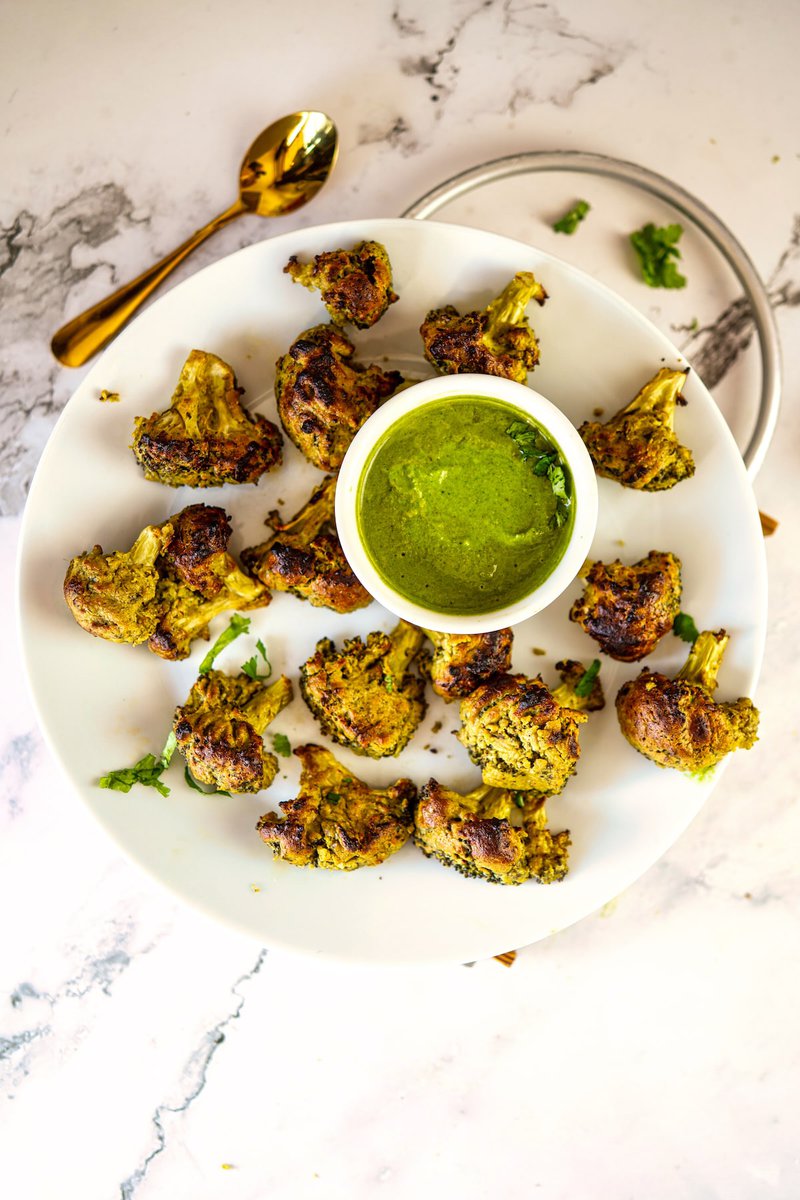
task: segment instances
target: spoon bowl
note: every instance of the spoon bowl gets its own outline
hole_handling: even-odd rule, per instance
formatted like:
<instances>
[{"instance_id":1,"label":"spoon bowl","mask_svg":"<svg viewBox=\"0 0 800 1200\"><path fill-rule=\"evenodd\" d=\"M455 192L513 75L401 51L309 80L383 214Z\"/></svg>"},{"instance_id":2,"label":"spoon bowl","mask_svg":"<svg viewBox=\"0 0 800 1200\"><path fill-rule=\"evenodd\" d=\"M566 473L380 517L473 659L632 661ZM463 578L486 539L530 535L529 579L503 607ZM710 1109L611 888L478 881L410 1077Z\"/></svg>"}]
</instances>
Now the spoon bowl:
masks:
<instances>
[{"instance_id":1,"label":"spoon bowl","mask_svg":"<svg viewBox=\"0 0 800 1200\"><path fill-rule=\"evenodd\" d=\"M52 353L65 366L80 367L111 341L164 279L200 244L231 221L245 214L272 217L284 215L299 209L314 197L326 181L335 164L338 148L338 136L334 121L324 113L312 110L290 114L272 123L257 136L245 154L240 170L238 198L233 205L200 229L175 250L135 279L73 319L57 331L51 342Z\"/></svg>"}]
</instances>

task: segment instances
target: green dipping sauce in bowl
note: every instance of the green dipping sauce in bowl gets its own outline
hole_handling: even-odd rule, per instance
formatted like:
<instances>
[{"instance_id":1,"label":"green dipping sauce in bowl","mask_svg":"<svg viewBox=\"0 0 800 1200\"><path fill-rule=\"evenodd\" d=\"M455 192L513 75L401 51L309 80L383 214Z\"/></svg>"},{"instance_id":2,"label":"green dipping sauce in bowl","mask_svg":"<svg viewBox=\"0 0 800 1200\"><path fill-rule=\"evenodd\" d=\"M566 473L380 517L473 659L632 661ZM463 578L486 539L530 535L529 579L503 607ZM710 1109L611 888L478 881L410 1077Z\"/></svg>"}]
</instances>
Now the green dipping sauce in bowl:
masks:
<instances>
[{"instance_id":1,"label":"green dipping sauce in bowl","mask_svg":"<svg viewBox=\"0 0 800 1200\"><path fill-rule=\"evenodd\" d=\"M573 525L572 479L559 448L524 411L490 398L466 395L435 401L400 417L375 445L361 477L357 503L358 533L375 568L388 585L413 603L445 613L468 616L521 600L549 576L564 554ZM546 467L556 470L557 496Z\"/></svg>"},{"instance_id":2,"label":"green dipping sauce in bowl","mask_svg":"<svg viewBox=\"0 0 800 1200\"><path fill-rule=\"evenodd\" d=\"M546 398L522 384L487 375L463 374L427 379L393 396L364 423L347 450L336 484L336 526L348 563L367 590L392 613L422 627L448 633L481 633L518 623L549 605L575 578L589 552L597 521L597 483L590 457L570 420Z\"/></svg>"}]
</instances>

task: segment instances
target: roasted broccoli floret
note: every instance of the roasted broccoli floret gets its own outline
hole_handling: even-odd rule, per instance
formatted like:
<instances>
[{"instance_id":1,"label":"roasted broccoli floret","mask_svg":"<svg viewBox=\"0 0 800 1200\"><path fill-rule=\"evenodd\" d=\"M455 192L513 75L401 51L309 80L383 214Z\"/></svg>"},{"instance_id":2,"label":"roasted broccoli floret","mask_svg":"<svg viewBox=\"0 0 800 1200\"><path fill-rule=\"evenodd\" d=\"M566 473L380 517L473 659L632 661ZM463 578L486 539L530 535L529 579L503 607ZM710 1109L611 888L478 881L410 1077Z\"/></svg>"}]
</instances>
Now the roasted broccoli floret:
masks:
<instances>
[{"instance_id":1,"label":"roasted broccoli floret","mask_svg":"<svg viewBox=\"0 0 800 1200\"><path fill-rule=\"evenodd\" d=\"M673 430L675 405L686 404L680 392L688 372L662 368L639 392L634 399L606 423L584 422L578 431L591 457L598 475L614 480L627 487L649 491L664 490L693 475L695 468L691 451L680 444Z\"/></svg>"},{"instance_id":2,"label":"roasted broccoli floret","mask_svg":"<svg viewBox=\"0 0 800 1200\"><path fill-rule=\"evenodd\" d=\"M465 795L447 789L432 778L421 790L415 812L414 841L423 852L464 875L502 884L520 884L532 878L541 883L550 883L563 879L568 869L569 831L550 834L543 804L539 800L527 798L525 792L513 792L484 784Z\"/></svg>"},{"instance_id":3,"label":"roasted broccoli floret","mask_svg":"<svg viewBox=\"0 0 800 1200\"><path fill-rule=\"evenodd\" d=\"M231 367L213 354L193 349L185 362L169 408L135 420L132 449L147 479L171 486L211 487L226 484L256 483L261 476L281 463L282 439L278 427L261 415L248 413L239 402L242 393Z\"/></svg>"},{"instance_id":4,"label":"roasted broccoli floret","mask_svg":"<svg viewBox=\"0 0 800 1200\"><path fill-rule=\"evenodd\" d=\"M499 376L523 383L539 361L539 347L534 333L529 325L526 310L532 300L542 306L547 298L546 291L530 272L518 272L500 295L481 311L473 311L461 316L453 305L430 311L420 329L427 360L442 373L480 373Z\"/></svg>"},{"instance_id":5,"label":"roasted broccoli floret","mask_svg":"<svg viewBox=\"0 0 800 1200\"><path fill-rule=\"evenodd\" d=\"M542 795L553 795L560 792L575 769L580 753L578 728L587 718L585 713L560 706L539 677L529 678L523 675L498 674L461 701L460 712L462 724L458 737L482 772L483 782L493 786L537 792Z\"/></svg>"},{"instance_id":6,"label":"roasted broccoli floret","mask_svg":"<svg viewBox=\"0 0 800 1200\"><path fill-rule=\"evenodd\" d=\"M231 531L227 515L221 508L199 504L189 506L159 526L147 526L129 551L104 555L99 546L71 561L63 587L66 600L80 626L108 640L136 644L147 641L151 650L168 660L188 656L193 638L208 636L208 622L225 610L257 608L269 604L271 596L263 584L243 572L226 548Z\"/></svg>"},{"instance_id":7,"label":"roasted broccoli floret","mask_svg":"<svg viewBox=\"0 0 800 1200\"><path fill-rule=\"evenodd\" d=\"M652 652L659 641L671 628L680 610L681 586L681 562L672 553L651 550L646 557L628 567L618 560L609 563L593 562L583 571L585 580L583 596L575 600L570 611L570 619L578 623L610 657L625 662L638 661Z\"/></svg>"},{"instance_id":8,"label":"roasted broccoli floret","mask_svg":"<svg viewBox=\"0 0 800 1200\"><path fill-rule=\"evenodd\" d=\"M135 645L147 640L155 630L162 610L158 594L159 573L156 562L172 532L171 524L167 523L161 526L147 526L139 535L130 550L104 554L100 545L73 558L69 565L63 586L65 599L77 623L89 633L107 640Z\"/></svg>"},{"instance_id":9,"label":"roasted broccoli floret","mask_svg":"<svg viewBox=\"0 0 800 1200\"><path fill-rule=\"evenodd\" d=\"M555 664L562 683L551 691L553 698L561 707L583 712L599 711L605 707L605 699L599 674L600 664L597 659L587 670L581 662L573 660L562 660Z\"/></svg>"},{"instance_id":10,"label":"roasted broccoli floret","mask_svg":"<svg viewBox=\"0 0 800 1200\"><path fill-rule=\"evenodd\" d=\"M409 779L401 779L384 789L372 788L343 767L329 751L318 745L309 744L294 749L302 764L299 795L295 798L281 803L282 816L271 811L260 818L256 827L262 838L273 850L276 856L294 865L344 870L380 864L404 845L412 829L412 808L417 789Z\"/></svg>"},{"instance_id":11,"label":"roasted broccoli floret","mask_svg":"<svg viewBox=\"0 0 800 1200\"><path fill-rule=\"evenodd\" d=\"M185 703L176 709L173 726L178 746L194 779L219 791L238 793L256 792L270 786L278 770L278 758L266 750L262 736L266 728L292 698L292 683L284 675L270 685L242 673L232 676L217 670L210 670L196 680Z\"/></svg>"},{"instance_id":12,"label":"roasted broccoli floret","mask_svg":"<svg viewBox=\"0 0 800 1200\"><path fill-rule=\"evenodd\" d=\"M356 752L374 758L397 755L406 745L416 730L425 712L424 681L408 669L424 641L422 631L401 620L391 634L371 631L364 642L361 638L346 640L341 651L327 638L317 642L316 653L300 668L300 689L305 701L327 735Z\"/></svg>"},{"instance_id":13,"label":"roasted broccoli floret","mask_svg":"<svg viewBox=\"0 0 800 1200\"><path fill-rule=\"evenodd\" d=\"M513 635L511 627L494 632L479 634L447 634L425 629L424 633L434 644L433 656L423 655L420 660L420 666L424 673L430 676L433 690L447 701L463 698L497 672L506 672L510 669Z\"/></svg>"},{"instance_id":14,"label":"roasted broccoli floret","mask_svg":"<svg viewBox=\"0 0 800 1200\"><path fill-rule=\"evenodd\" d=\"M280 418L287 435L312 464L327 472L338 470L346 451L359 428L378 407L404 380L398 371L383 372L377 365L367 366L351 361L355 348L341 329L334 325L318 325L302 333L276 364L275 388Z\"/></svg>"},{"instance_id":15,"label":"roasted broccoli floret","mask_svg":"<svg viewBox=\"0 0 800 1200\"><path fill-rule=\"evenodd\" d=\"M733 750L750 748L757 739L759 713L749 698L740 698L733 702L716 703L711 694L717 685L717 676L729 638L724 630L700 633L691 649L686 663L674 679L645 669L637 678L622 685L615 700L620 729L631 745L658 765L694 774L705 772Z\"/></svg>"},{"instance_id":16,"label":"roasted broccoli floret","mask_svg":"<svg viewBox=\"0 0 800 1200\"><path fill-rule=\"evenodd\" d=\"M319 253L311 263L302 264L293 255L284 269L294 281L312 290L317 288L332 321L340 325L348 323L362 329L373 326L398 297L393 291L391 266L385 246L373 241L363 241L350 250L341 249Z\"/></svg>"},{"instance_id":17,"label":"roasted broccoli floret","mask_svg":"<svg viewBox=\"0 0 800 1200\"><path fill-rule=\"evenodd\" d=\"M327 607L338 612L352 612L370 603L372 598L350 568L340 544L334 521L335 477L329 475L314 492L304 507L290 521L282 522L278 511L271 511L267 522L275 532L273 537L258 545L247 548L241 554L242 562L270 590L285 591L309 600L312 605Z\"/></svg>"},{"instance_id":18,"label":"roasted broccoli floret","mask_svg":"<svg viewBox=\"0 0 800 1200\"><path fill-rule=\"evenodd\" d=\"M155 630L149 639L149 648L160 657L170 660L185 659L190 653L193 640L198 638L209 640L209 623L217 616L233 609L242 611L267 606L272 598L264 586L241 571L231 557L227 556L229 560L228 573L222 577L222 587L211 598L207 598L187 586L172 574L166 572L159 581L158 592L162 613Z\"/></svg>"}]
</instances>

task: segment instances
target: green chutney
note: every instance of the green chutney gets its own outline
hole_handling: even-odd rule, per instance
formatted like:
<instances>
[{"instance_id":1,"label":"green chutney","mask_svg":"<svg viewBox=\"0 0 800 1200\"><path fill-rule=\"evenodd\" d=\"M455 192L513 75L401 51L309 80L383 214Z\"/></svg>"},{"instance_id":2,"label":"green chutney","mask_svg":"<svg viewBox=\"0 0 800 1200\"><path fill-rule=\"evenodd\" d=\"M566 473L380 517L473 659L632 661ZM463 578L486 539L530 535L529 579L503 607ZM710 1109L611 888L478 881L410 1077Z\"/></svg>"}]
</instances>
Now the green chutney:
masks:
<instances>
[{"instance_id":1,"label":"green chutney","mask_svg":"<svg viewBox=\"0 0 800 1200\"><path fill-rule=\"evenodd\" d=\"M465 396L434 401L402 416L374 447L358 485L357 514L360 536L372 564L387 584L408 600L443 613L466 616L501 608L520 600L541 584L557 566L569 541L574 520L573 482L559 449L546 432L522 410L490 398ZM555 457L563 470L562 489L566 488L566 501L558 500L548 474L537 474L508 428L519 429L524 422L528 438L534 436L538 446Z\"/></svg>"}]
</instances>

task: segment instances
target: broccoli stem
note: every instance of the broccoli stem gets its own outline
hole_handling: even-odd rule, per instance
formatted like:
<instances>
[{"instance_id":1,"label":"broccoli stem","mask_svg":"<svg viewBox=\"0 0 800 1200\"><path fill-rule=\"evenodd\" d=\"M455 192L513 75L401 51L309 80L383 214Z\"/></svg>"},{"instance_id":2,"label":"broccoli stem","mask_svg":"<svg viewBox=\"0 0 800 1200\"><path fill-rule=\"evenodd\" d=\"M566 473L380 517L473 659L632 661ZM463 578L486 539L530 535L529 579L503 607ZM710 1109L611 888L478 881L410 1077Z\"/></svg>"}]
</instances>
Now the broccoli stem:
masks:
<instances>
[{"instance_id":1,"label":"broccoli stem","mask_svg":"<svg viewBox=\"0 0 800 1200\"><path fill-rule=\"evenodd\" d=\"M145 527L136 539L129 553L130 560L140 565L149 566L154 565L166 542L173 532L172 524L166 523L163 527L151 525Z\"/></svg>"},{"instance_id":2,"label":"broccoli stem","mask_svg":"<svg viewBox=\"0 0 800 1200\"><path fill-rule=\"evenodd\" d=\"M499 353L503 350L499 344L507 331L521 323L528 305L534 298L541 306L548 296L544 288L530 272L518 272L498 296L486 308L488 319L484 336L487 343L494 353Z\"/></svg>"},{"instance_id":3,"label":"broccoli stem","mask_svg":"<svg viewBox=\"0 0 800 1200\"><path fill-rule=\"evenodd\" d=\"M717 677L727 645L730 639L724 629L716 632L706 631L701 632L693 644L686 662L675 678L696 684L709 693L713 692L717 685Z\"/></svg>"},{"instance_id":4,"label":"broccoli stem","mask_svg":"<svg viewBox=\"0 0 800 1200\"><path fill-rule=\"evenodd\" d=\"M401 620L389 636L392 642L392 647L384 658L384 675L389 677L393 681L401 682L407 671L409 664L418 652L423 642L424 635L421 629L405 621Z\"/></svg>"},{"instance_id":5,"label":"broccoli stem","mask_svg":"<svg viewBox=\"0 0 800 1200\"><path fill-rule=\"evenodd\" d=\"M261 689L240 710L243 717L253 728L257 733L262 734L283 708L289 704L292 698L292 686L290 681L286 676L282 676L274 683Z\"/></svg>"},{"instance_id":6,"label":"broccoli stem","mask_svg":"<svg viewBox=\"0 0 800 1200\"><path fill-rule=\"evenodd\" d=\"M661 368L651 380L647 382L630 403L622 409L618 416L620 417L639 412L651 412L660 417L669 428L673 428L674 411L688 372Z\"/></svg>"},{"instance_id":7,"label":"broccoli stem","mask_svg":"<svg viewBox=\"0 0 800 1200\"><path fill-rule=\"evenodd\" d=\"M313 493L307 503L288 522L282 523L276 510L270 513L268 523L277 534L291 534L296 541L303 545L308 545L319 533L325 524L333 519L336 483L336 476L329 476Z\"/></svg>"}]
</instances>

